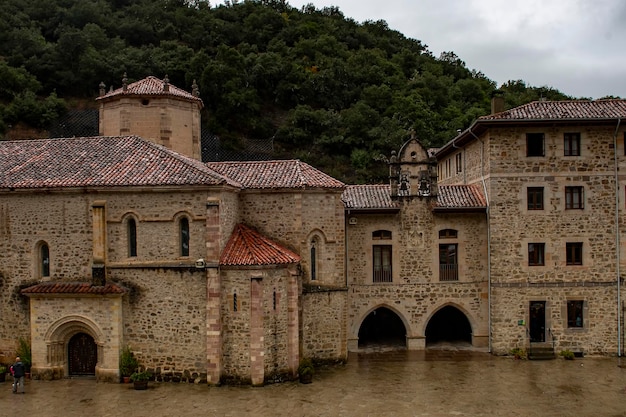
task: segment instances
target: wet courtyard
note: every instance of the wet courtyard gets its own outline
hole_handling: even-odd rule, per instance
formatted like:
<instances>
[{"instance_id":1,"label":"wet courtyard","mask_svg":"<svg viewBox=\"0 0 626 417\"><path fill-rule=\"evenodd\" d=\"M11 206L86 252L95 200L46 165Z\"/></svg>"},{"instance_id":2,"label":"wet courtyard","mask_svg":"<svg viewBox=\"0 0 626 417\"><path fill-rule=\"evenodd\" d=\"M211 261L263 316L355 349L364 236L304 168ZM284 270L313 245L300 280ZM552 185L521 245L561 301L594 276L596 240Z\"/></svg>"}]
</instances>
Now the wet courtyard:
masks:
<instances>
[{"instance_id":1,"label":"wet courtyard","mask_svg":"<svg viewBox=\"0 0 626 417\"><path fill-rule=\"evenodd\" d=\"M12 395L10 381L0 383L0 416L88 417L127 415L136 417L189 416L485 416L626 416L626 360L618 358L578 358L573 361L562 360L530 361L496 357L481 352L429 350L425 352L392 351L351 354L346 365L321 369L316 372L313 383L307 385L291 382L260 387L209 387L205 385L151 382L148 391L135 391L131 385L97 383L91 379L69 379L54 381L27 381L25 395Z\"/></svg>"}]
</instances>

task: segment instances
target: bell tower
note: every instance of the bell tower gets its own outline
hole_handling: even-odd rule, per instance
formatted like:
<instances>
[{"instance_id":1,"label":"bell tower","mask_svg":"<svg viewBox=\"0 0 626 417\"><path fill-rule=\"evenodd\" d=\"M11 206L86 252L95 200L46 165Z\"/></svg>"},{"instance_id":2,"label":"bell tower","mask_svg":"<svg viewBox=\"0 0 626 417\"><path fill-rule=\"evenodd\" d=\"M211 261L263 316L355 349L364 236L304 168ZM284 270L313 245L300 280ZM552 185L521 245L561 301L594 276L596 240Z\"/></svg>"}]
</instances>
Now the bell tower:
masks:
<instances>
[{"instance_id":1,"label":"bell tower","mask_svg":"<svg viewBox=\"0 0 626 417\"><path fill-rule=\"evenodd\" d=\"M436 162L433 158L429 157L426 150L417 139L414 131L411 131L411 137L401 148L398 154L393 151L389 161L389 173L391 192L391 197L394 199L419 197L419 198L436 197L438 193L437 182Z\"/></svg>"},{"instance_id":2,"label":"bell tower","mask_svg":"<svg viewBox=\"0 0 626 417\"><path fill-rule=\"evenodd\" d=\"M199 96L198 87L194 80L191 93L183 90L170 84L167 76L162 80L152 76L129 84L125 73L122 82L122 87L107 92L104 83L100 83L100 93L97 99L100 103L99 116L99 135L104 136L121 136L134 135L164 146L194 159L201 160L201 136L200 113L203 103Z\"/></svg>"}]
</instances>

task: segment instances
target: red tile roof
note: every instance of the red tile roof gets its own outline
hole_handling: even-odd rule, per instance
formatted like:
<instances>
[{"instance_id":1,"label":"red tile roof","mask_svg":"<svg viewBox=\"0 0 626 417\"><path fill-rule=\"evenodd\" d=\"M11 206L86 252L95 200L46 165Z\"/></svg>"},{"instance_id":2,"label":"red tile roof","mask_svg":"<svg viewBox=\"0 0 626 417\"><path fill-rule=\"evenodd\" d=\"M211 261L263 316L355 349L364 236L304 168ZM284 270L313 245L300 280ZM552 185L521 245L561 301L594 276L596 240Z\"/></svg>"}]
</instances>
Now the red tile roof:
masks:
<instances>
[{"instance_id":1,"label":"red tile roof","mask_svg":"<svg viewBox=\"0 0 626 417\"><path fill-rule=\"evenodd\" d=\"M245 266L290 264L300 262L300 256L263 236L255 230L242 224L238 224L235 228L220 258L220 265L225 266Z\"/></svg>"},{"instance_id":2,"label":"red tile roof","mask_svg":"<svg viewBox=\"0 0 626 417\"><path fill-rule=\"evenodd\" d=\"M600 120L626 118L626 100L619 99L592 100L552 101L536 101L502 112L480 117L477 121L512 120L569 120L573 119L578 120Z\"/></svg>"},{"instance_id":3,"label":"red tile roof","mask_svg":"<svg viewBox=\"0 0 626 417\"><path fill-rule=\"evenodd\" d=\"M30 295L39 294L92 294L96 295L119 294L125 294L127 290L113 283L107 283L103 286L94 286L90 283L80 282L43 282L21 290L22 294Z\"/></svg>"},{"instance_id":4,"label":"red tile roof","mask_svg":"<svg viewBox=\"0 0 626 417\"><path fill-rule=\"evenodd\" d=\"M505 111L480 117L474 121L470 127L462 132L439 149L435 156L439 161L448 155L457 151L459 147L477 140L475 135L479 135L490 127L495 125L519 123L528 124L533 124L545 122L554 123L576 123L585 122L607 124L617 123L619 119L626 119L626 99L604 99L600 100L577 100L555 101L536 101Z\"/></svg>"},{"instance_id":5,"label":"red tile roof","mask_svg":"<svg viewBox=\"0 0 626 417\"><path fill-rule=\"evenodd\" d=\"M329 188L342 189L345 184L305 163L298 160L276 160L272 161L222 162L208 162L207 166L217 172L242 184L244 188L255 189L304 188Z\"/></svg>"},{"instance_id":6,"label":"red tile roof","mask_svg":"<svg viewBox=\"0 0 626 417\"><path fill-rule=\"evenodd\" d=\"M348 185L342 195L342 200L344 203L346 209L398 209L399 207L398 202L391 199L390 188L389 184L377 185Z\"/></svg>"},{"instance_id":7,"label":"red tile roof","mask_svg":"<svg viewBox=\"0 0 626 417\"><path fill-rule=\"evenodd\" d=\"M239 187L236 183L211 170L199 161L181 155L164 147L134 136L100 137L7 141L0 141L0 188L19 189L85 187L140 186L175 185L211 185L228 184Z\"/></svg>"},{"instance_id":8,"label":"red tile roof","mask_svg":"<svg viewBox=\"0 0 626 417\"><path fill-rule=\"evenodd\" d=\"M97 98L96 100L105 100L122 96L172 96L181 99L198 102L202 106L202 100L194 95L171 84L168 84L168 91L164 91L164 81L153 76L148 77L133 83L128 84L126 90L124 91L123 87L111 91Z\"/></svg>"},{"instance_id":9,"label":"red tile roof","mask_svg":"<svg viewBox=\"0 0 626 417\"><path fill-rule=\"evenodd\" d=\"M342 199L346 209L363 210L397 209L399 207L398 203L391 198L390 189L390 185L355 185L348 186L342 195ZM435 211L448 210L482 210L486 208L486 201L480 189L477 185L443 185L438 187L438 193L434 207Z\"/></svg>"},{"instance_id":10,"label":"red tile roof","mask_svg":"<svg viewBox=\"0 0 626 417\"><path fill-rule=\"evenodd\" d=\"M435 210L458 210L477 209L481 210L486 208L487 206L486 200L479 185L474 184L472 185L442 185L438 187L439 191L436 202Z\"/></svg>"}]
</instances>

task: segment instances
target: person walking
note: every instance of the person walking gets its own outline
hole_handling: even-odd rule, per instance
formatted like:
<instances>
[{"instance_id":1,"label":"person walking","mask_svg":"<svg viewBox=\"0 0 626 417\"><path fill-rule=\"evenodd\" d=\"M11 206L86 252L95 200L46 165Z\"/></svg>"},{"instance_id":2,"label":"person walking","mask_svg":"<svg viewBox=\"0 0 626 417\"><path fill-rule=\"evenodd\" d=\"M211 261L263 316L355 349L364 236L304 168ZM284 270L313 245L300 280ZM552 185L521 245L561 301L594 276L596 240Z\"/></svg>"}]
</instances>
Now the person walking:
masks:
<instances>
[{"instance_id":1,"label":"person walking","mask_svg":"<svg viewBox=\"0 0 626 417\"><path fill-rule=\"evenodd\" d=\"M18 386L20 387L21 394L24 394L25 368L21 361L20 357L16 357L16 362L12 366L14 381L13 388L13 394L16 394Z\"/></svg>"}]
</instances>

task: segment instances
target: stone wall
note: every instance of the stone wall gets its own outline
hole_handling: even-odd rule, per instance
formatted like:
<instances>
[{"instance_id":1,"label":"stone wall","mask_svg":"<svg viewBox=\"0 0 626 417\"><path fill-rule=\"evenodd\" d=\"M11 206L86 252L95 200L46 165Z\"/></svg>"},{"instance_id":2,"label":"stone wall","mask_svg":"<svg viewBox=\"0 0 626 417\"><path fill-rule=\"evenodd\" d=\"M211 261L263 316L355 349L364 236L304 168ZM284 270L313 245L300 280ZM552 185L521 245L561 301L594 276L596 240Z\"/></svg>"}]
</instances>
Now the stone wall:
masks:
<instances>
[{"instance_id":1,"label":"stone wall","mask_svg":"<svg viewBox=\"0 0 626 417\"><path fill-rule=\"evenodd\" d=\"M347 357L346 323L347 315L347 290L343 288L327 288L316 286L309 286L304 289L302 300L302 357L314 359L318 361L345 361Z\"/></svg>"},{"instance_id":2,"label":"stone wall","mask_svg":"<svg viewBox=\"0 0 626 417\"><path fill-rule=\"evenodd\" d=\"M425 330L431 316L444 306L452 305L465 314L471 324L475 346L486 346L488 333L488 299L486 259L487 255L487 234L485 213L434 214L427 199L402 200L400 213L376 214L350 213L357 223L348 225L348 283L349 287L348 322L348 337L351 342L351 349L355 349L360 326L369 313L379 307L387 307L396 313L405 324L408 338L418 340L414 342L407 342L411 348L425 348ZM378 244L392 245L392 282L373 282L372 246ZM458 282L440 282L438 249L440 244L454 243L458 248ZM376 230L387 230L391 232L391 240L375 240L371 237ZM440 239L439 232L446 229L457 231L457 238Z\"/></svg>"},{"instance_id":3,"label":"stone wall","mask_svg":"<svg viewBox=\"0 0 626 417\"><path fill-rule=\"evenodd\" d=\"M617 294L615 285L578 286L562 282L561 286L495 286L492 290L494 302L492 307L493 333L493 354L507 354L512 348L517 347L528 349L529 344L527 330L529 319L529 302L538 300L546 302L546 341L550 344L554 335L556 352L566 349L577 352L582 352L586 355L613 355L617 353ZM583 300L585 304L584 328L567 328L567 300Z\"/></svg>"},{"instance_id":4,"label":"stone wall","mask_svg":"<svg viewBox=\"0 0 626 417\"><path fill-rule=\"evenodd\" d=\"M166 147L194 159L201 160L200 145L200 114L199 103L167 97L152 96L154 97L125 97L118 100L101 103L100 110L100 124L99 131L101 136L116 136L135 135Z\"/></svg>"},{"instance_id":5,"label":"stone wall","mask_svg":"<svg viewBox=\"0 0 626 417\"><path fill-rule=\"evenodd\" d=\"M550 329L556 340L557 348L571 348L593 354L609 354L617 352L617 296L616 291L617 261L615 235L615 188L613 144L613 129L594 126L491 129L490 165L491 177L487 179L491 197L490 215L491 233L491 279L494 285L493 296L493 332L494 353L506 353L511 347L528 345L527 321L529 301L546 301L546 329ZM583 329L567 328L566 300L584 300L589 314ZM526 157L526 133L545 133L545 157ZM563 156L563 133L577 130L581 135L581 156ZM566 209L565 190L567 186L583 186L583 209ZM527 210L527 187L543 187L544 210ZM567 265L566 246L567 242L581 242L583 248L582 265ZM530 266L528 256L529 246L532 242L545 244L545 265ZM518 325L519 320L526 320L523 326Z\"/></svg>"}]
</instances>

